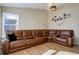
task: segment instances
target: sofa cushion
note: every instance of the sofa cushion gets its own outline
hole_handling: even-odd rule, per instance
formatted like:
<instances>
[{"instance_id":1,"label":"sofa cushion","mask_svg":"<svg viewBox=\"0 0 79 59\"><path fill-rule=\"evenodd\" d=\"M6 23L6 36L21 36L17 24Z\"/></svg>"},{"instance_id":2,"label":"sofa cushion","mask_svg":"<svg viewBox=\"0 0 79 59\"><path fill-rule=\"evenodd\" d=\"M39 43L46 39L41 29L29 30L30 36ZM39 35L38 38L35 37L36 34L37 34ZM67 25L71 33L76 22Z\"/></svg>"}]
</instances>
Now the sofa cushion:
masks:
<instances>
[{"instance_id":1,"label":"sofa cushion","mask_svg":"<svg viewBox=\"0 0 79 59\"><path fill-rule=\"evenodd\" d=\"M21 30L16 30L15 33L16 36L23 36L23 31Z\"/></svg>"},{"instance_id":2,"label":"sofa cushion","mask_svg":"<svg viewBox=\"0 0 79 59\"><path fill-rule=\"evenodd\" d=\"M42 37L35 37L35 40L36 38L38 43L42 43L48 41L47 35L46 37L44 36Z\"/></svg>"},{"instance_id":3,"label":"sofa cushion","mask_svg":"<svg viewBox=\"0 0 79 59\"><path fill-rule=\"evenodd\" d=\"M67 40L68 39L62 38L57 37L56 40L63 42L66 42Z\"/></svg>"},{"instance_id":4,"label":"sofa cushion","mask_svg":"<svg viewBox=\"0 0 79 59\"><path fill-rule=\"evenodd\" d=\"M28 38L26 39L33 38L32 30L24 30L23 33L23 39L25 39Z\"/></svg>"},{"instance_id":5,"label":"sofa cushion","mask_svg":"<svg viewBox=\"0 0 79 59\"><path fill-rule=\"evenodd\" d=\"M60 35L60 38L63 38L68 39L70 37L66 35Z\"/></svg>"},{"instance_id":6,"label":"sofa cushion","mask_svg":"<svg viewBox=\"0 0 79 59\"><path fill-rule=\"evenodd\" d=\"M71 31L60 31L60 36L71 36Z\"/></svg>"},{"instance_id":7,"label":"sofa cushion","mask_svg":"<svg viewBox=\"0 0 79 59\"><path fill-rule=\"evenodd\" d=\"M15 35L17 39L18 40L22 40L23 38L23 31L21 30L17 30L15 31Z\"/></svg>"},{"instance_id":8,"label":"sofa cushion","mask_svg":"<svg viewBox=\"0 0 79 59\"><path fill-rule=\"evenodd\" d=\"M32 36L27 36L23 37L23 39L32 39L34 37Z\"/></svg>"},{"instance_id":9,"label":"sofa cushion","mask_svg":"<svg viewBox=\"0 0 79 59\"><path fill-rule=\"evenodd\" d=\"M43 35L42 30L36 30L35 32L34 30L34 35L38 37L44 36Z\"/></svg>"},{"instance_id":10,"label":"sofa cushion","mask_svg":"<svg viewBox=\"0 0 79 59\"><path fill-rule=\"evenodd\" d=\"M23 40L19 40L11 42L10 43L10 49L14 49L19 48L25 46L25 41Z\"/></svg>"},{"instance_id":11,"label":"sofa cushion","mask_svg":"<svg viewBox=\"0 0 79 59\"><path fill-rule=\"evenodd\" d=\"M49 36L49 31L47 30L43 30L43 36Z\"/></svg>"},{"instance_id":12,"label":"sofa cushion","mask_svg":"<svg viewBox=\"0 0 79 59\"><path fill-rule=\"evenodd\" d=\"M51 36L56 35L57 31L55 30L49 30L49 35Z\"/></svg>"},{"instance_id":13,"label":"sofa cushion","mask_svg":"<svg viewBox=\"0 0 79 59\"><path fill-rule=\"evenodd\" d=\"M37 39L26 39L25 41L26 45L29 44L36 43L37 41Z\"/></svg>"},{"instance_id":14,"label":"sofa cushion","mask_svg":"<svg viewBox=\"0 0 79 59\"><path fill-rule=\"evenodd\" d=\"M18 36L18 38L16 35L17 40L23 40L23 37Z\"/></svg>"}]
</instances>

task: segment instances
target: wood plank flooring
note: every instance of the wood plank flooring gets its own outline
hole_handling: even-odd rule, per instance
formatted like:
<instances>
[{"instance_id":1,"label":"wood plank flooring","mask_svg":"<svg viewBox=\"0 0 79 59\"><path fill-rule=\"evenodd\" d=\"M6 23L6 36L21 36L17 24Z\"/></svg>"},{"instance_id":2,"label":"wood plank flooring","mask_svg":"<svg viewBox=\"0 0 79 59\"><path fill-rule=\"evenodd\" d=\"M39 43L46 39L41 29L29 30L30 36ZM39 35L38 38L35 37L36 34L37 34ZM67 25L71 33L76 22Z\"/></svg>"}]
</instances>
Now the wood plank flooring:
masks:
<instances>
[{"instance_id":1,"label":"wood plank flooring","mask_svg":"<svg viewBox=\"0 0 79 59\"><path fill-rule=\"evenodd\" d=\"M79 47L76 48L76 47L71 48L58 44L50 42L46 42L48 43L44 43L30 48L25 49L15 52L8 54L11 55L41 55L47 51L50 50L56 51L55 52L51 54L54 55L61 51L72 53L78 53L79 55Z\"/></svg>"}]
</instances>

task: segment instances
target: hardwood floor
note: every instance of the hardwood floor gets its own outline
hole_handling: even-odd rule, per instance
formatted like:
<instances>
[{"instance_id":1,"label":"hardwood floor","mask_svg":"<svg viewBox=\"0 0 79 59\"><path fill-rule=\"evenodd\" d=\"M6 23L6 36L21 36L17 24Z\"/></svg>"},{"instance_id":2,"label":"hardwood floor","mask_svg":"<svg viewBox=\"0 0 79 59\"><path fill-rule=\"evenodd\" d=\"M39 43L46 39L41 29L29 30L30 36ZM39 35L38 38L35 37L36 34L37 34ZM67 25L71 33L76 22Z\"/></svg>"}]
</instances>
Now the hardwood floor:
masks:
<instances>
[{"instance_id":1,"label":"hardwood floor","mask_svg":"<svg viewBox=\"0 0 79 59\"><path fill-rule=\"evenodd\" d=\"M63 52L61 51L71 53L75 53L79 54L79 47L76 48L76 47L71 48L58 44L50 42L48 42L46 43L32 47L31 48L23 49L23 50L12 53L8 54L11 55L41 55L48 51L49 50L53 50L55 52L53 53L51 54L54 55L58 53L59 53Z\"/></svg>"}]
</instances>

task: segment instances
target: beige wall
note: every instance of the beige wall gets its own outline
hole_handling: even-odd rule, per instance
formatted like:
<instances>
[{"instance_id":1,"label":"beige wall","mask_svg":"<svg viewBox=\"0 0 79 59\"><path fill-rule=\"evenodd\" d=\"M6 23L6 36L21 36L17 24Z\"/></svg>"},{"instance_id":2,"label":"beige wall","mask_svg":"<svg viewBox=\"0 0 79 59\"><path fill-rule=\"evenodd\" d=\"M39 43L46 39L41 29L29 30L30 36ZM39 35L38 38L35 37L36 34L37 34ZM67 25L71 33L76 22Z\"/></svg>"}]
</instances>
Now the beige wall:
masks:
<instances>
[{"instance_id":1,"label":"beige wall","mask_svg":"<svg viewBox=\"0 0 79 59\"><path fill-rule=\"evenodd\" d=\"M49 22L48 20L49 24L49 28L52 29L73 29L75 33L75 44L79 44L79 4L67 4L65 5L61 8L54 12L49 13ZM70 17L66 19L65 19L55 22L51 20L53 16L56 16L54 15L58 16L62 16L63 14L64 13L71 13L71 17Z\"/></svg>"},{"instance_id":2,"label":"beige wall","mask_svg":"<svg viewBox=\"0 0 79 59\"><path fill-rule=\"evenodd\" d=\"M48 15L46 11L44 10L34 9L30 9L16 8L5 7L1 10L3 10L3 13L10 13L19 15L19 29L46 29L47 27L48 19Z\"/></svg>"}]
</instances>

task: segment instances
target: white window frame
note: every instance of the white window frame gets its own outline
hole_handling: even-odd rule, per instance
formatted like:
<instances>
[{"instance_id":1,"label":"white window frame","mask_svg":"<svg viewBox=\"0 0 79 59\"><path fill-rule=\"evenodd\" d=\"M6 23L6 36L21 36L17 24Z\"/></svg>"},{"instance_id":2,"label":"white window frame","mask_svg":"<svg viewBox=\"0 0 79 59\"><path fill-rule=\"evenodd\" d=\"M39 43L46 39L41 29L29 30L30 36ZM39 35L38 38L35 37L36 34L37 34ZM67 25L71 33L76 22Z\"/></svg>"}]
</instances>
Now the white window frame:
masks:
<instances>
[{"instance_id":1,"label":"white window frame","mask_svg":"<svg viewBox=\"0 0 79 59\"><path fill-rule=\"evenodd\" d=\"M2 38L5 38L6 36L5 32L4 31L5 19L6 14L7 15L11 15L15 16L17 21L16 26L17 26L16 29L17 31L19 28L19 15L8 13L3 13L2 16ZM8 25L7 23L6 25Z\"/></svg>"}]
</instances>

